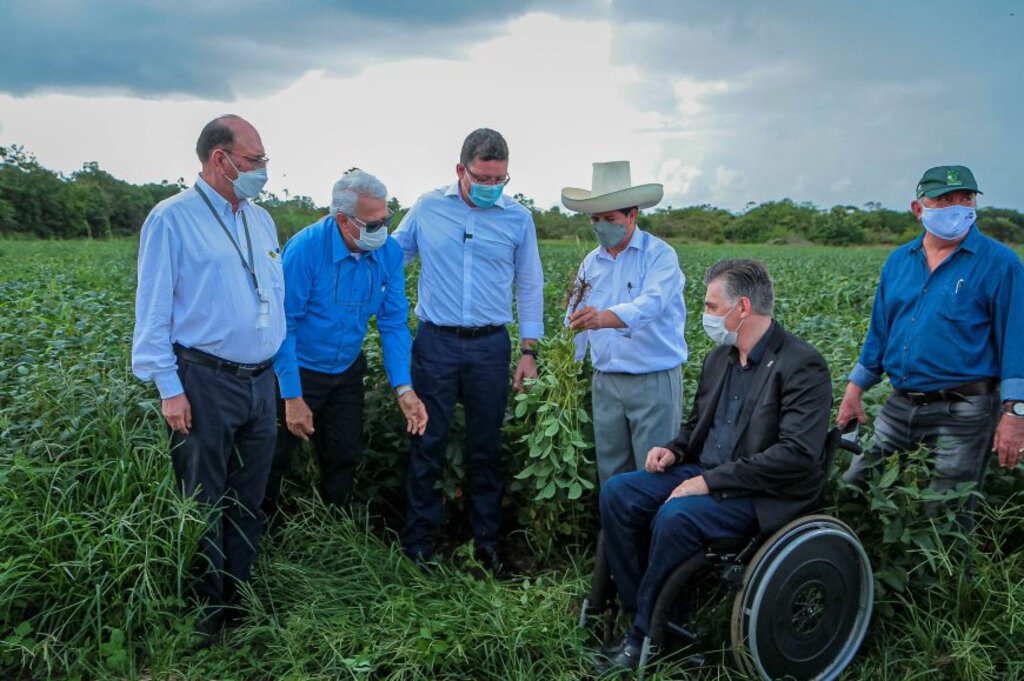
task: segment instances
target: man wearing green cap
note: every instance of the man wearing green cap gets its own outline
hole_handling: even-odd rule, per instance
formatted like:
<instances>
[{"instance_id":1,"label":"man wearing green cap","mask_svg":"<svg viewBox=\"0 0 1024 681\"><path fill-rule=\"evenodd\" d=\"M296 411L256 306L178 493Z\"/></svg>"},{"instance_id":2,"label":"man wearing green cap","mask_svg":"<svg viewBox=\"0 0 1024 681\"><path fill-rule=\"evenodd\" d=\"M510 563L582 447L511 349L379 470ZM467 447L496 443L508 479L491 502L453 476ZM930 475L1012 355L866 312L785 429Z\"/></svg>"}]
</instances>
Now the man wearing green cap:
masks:
<instances>
[{"instance_id":1,"label":"man wearing green cap","mask_svg":"<svg viewBox=\"0 0 1024 681\"><path fill-rule=\"evenodd\" d=\"M971 171L963 166L938 166L923 173L910 209L923 224L924 234L894 252L883 267L861 356L851 374L836 420L843 427L853 420L867 422L861 395L887 375L894 389L876 420L874 436L867 454L856 457L843 477L848 483L862 483L869 469L887 455L926 446L933 450L934 476L930 488L940 491L953 489L957 483L971 481L982 487L991 450L996 452L1001 466L1011 469L1024 459L1024 267L1015 252L980 232L976 224L976 195L981 193ZM973 523L965 516L965 528Z\"/></svg>"}]
</instances>

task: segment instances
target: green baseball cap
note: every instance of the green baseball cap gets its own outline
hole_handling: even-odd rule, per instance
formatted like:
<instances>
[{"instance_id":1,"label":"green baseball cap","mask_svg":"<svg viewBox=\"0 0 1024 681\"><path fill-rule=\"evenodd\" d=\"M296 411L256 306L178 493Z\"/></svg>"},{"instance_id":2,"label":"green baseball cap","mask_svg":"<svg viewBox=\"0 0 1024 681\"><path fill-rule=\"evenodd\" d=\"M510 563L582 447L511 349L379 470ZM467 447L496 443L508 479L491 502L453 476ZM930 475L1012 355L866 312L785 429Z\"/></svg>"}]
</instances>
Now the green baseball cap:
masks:
<instances>
[{"instance_id":1,"label":"green baseball cap","mask_svg":"<svg viewBox=\"0 0 1024 681\"><path fill-rule=\"evenodd\" d=\"M956 165L939 166L928 169L917 183L916 196L919 200L923 195L933 199L953 191L970 191L980 194L975 178L968 167Z\"/></svg>"}]
</instances>

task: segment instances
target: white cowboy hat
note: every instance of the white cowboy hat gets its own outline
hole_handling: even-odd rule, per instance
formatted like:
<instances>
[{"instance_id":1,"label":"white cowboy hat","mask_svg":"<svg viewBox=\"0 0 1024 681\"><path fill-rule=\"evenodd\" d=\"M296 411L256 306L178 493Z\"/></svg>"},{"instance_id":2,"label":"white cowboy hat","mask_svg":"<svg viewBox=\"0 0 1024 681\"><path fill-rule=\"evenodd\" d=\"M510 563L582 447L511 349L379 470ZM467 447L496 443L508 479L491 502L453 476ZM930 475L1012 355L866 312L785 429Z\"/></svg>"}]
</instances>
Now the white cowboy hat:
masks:
<instances>
[{"instance_id":1,"label":"white cowboy hat","mask_svg":"<svg viewBox=\"0 0 1024 681\"><path fill-rule=\"evenodd\" d=\"M564 206L570 210L583 213L592 214L628 208L635 206L641 209L652 207L660 202L663 196L663 184L645 184L631 187L630 167L628 161L607 162L593 163L592 190L569 187L563 188L561 195Z\"/></svg>"}]
</instances>

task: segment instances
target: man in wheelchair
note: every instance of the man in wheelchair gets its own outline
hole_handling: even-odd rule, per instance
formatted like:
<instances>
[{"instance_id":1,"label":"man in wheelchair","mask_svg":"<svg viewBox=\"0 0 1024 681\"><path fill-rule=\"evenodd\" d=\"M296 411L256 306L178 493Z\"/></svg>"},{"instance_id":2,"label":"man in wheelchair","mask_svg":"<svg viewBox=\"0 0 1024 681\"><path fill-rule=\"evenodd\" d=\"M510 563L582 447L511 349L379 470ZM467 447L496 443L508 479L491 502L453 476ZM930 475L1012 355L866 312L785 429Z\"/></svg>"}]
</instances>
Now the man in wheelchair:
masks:
<instances>
[{"instance_id":1,"label":"man in wheelchair","mask_svg":"<svg viewBox=\"0 0 1024 681\"><path fill-rule=\"evenodd\" d=\"M601 488L600 505L604 554L623 609L634 621L621 645L605 652L597 672L636 670L640 665L642 644L649 630L652 609L660 588L673 569L705 549L709 542L747 538L777 529L815 503L827 481L822 459L829 427L832 391L827 363L815 348L788 332L773 320L774 295L772 281L763 264L750 260L723 260L710 267L705 276L706 293L703 328L719 346L705 357L693 408L676 438L663 447L653 447L647 455L645 470L615 475Z\"/></svg>"}]
</instances>

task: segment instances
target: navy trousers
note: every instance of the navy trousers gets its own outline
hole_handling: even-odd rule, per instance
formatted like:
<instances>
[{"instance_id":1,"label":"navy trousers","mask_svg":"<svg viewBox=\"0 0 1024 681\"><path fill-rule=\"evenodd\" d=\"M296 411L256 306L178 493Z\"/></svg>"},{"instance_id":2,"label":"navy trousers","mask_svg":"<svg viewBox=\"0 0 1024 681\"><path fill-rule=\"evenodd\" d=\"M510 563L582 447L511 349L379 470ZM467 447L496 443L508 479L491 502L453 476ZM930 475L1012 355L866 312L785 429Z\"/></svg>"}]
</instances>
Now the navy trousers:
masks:
<instances>
[{"instance_id":1,"label":"navy trousers","mask_svg":"<svg viewBox=\"0 0 1024 681\"><path fill-rule=\"evenodd\" d=\"M500 432L506 408L510 383L509 371L511 351L509 335L506 330L477 338L462 338L421 322L414 340L412 354L412 384L426 408L429 419L425 434L412 437L407 478L407 515L401 541L407 553L429 555L443 519L441 492L434 488L442 473L450 428L457 400L464 405L466 432L465 463L472 511L471 525L477 547L494 546L499 540L504 478Z\"/></svg>"},{"instance_id":2,"label":"navy trousers","mask_svg":"<svg viewBox=\"0 0 1024 681\"><path fill-rule=\"evenodd\" d=\"M638 644L648 632L651 613L660 588L673 570L701 550L709 541L752 536L759 530L753 503L749 496L720 500L710 495L682 497L666 502L673 489L684 481L702 474L701 466L687 464L674 467L663 473L653 474L643 471L624 473L613 476L602 486L600 494L600 512L606 558L624 611L636 615L630 637Z\"/></svg>"},{"instance_id":3,"label":"navy trousers","mask_svg":"<svg viewBox=\"0 0 1024 681\"><path fill-rule=\"evenodd\" d=\"M193 495L208 513L208 525L191 570L195 579L192 589L197 600L218 612L221 606L236 603L238 584L249 579L263 533L263 519L260 510L274 451L276 433L275 376L271 368L252 378L239 378L220 370L179 360L178 372L192 410L192 427L188 436L174 431L171 437L171 454L174 473L185 497Z\"/></svg>"}]
</instances>

